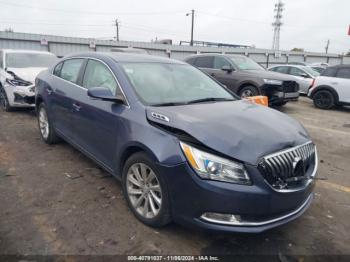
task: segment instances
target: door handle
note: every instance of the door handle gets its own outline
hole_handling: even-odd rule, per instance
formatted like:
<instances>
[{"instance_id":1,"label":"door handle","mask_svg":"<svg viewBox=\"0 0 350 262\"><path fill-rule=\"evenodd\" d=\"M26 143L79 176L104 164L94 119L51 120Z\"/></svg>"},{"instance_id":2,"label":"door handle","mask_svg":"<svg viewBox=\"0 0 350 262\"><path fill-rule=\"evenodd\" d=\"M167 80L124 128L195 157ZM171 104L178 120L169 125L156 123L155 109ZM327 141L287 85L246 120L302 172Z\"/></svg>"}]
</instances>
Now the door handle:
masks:
<instances>
[{"instance_id":1,"label":"door handle","mask_svg":"<svg viewBox=\"0 0 350 262\"><path fill-rule=\"evenodd\" d=\"M80 111L81 107L81 106L75 103L73 103L73 107L75 111Z\"/></svg>"}]
</instances>

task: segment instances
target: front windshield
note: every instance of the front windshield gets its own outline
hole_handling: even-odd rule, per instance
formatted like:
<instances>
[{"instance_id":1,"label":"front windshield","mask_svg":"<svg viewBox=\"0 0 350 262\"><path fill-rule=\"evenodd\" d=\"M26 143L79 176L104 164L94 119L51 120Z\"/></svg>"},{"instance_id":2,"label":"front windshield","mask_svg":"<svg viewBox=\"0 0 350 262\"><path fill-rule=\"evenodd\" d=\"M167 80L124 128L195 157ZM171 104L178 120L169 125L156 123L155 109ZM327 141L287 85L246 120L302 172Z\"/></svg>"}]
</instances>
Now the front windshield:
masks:
<instances>
[{"instance_id":1,"label":"front windshield","mask_svg":"<svg viewBox=\"0 0 350 262\"><path fill-rule=\"evenodd\" d=\"M175 104L184 104L189 103L192 101L206 99L229 100L237 100L234 96L216 82L199 70L189 65L177 64L155 63L123 63L122 67L129 79L135 90L143 102L149 105L158 105L174 103Z\"/></svg>"},{"instance_id":2,"label":"front windshield","mask_svg":"<svg viewBox=\"0 0 350 262\"><path fill-rule=\"evenodd\" d=\"M233 56L229 58L231 59L231 61L241 70L265 70L265 69L253 60L247 57L241 56Z\"/></svg>"},{"instance_id":3,"label":"front windshield","mask_svg":"<svg viewBox=\"0 0 350 262\"><path fill-rule=\"evenodd\" d=\"M312 76L315 77L319 76L320 74L320 73L313 69L313 68L305 66L303 66L302 69Z\"/></svg>"},{"instance_id":4,"label":"front windshield","mask_svg":"<svg viewBox=\"0 0 350 262\"><path fill-rule=\"evenodd\" d=\"M6 67L9 68L23 68L34 67L47 68L49 67L57 61L57 58L53 55L46 54L30 53L9 53L7 54L6 55Z\"/></svg>"}]
</instances>

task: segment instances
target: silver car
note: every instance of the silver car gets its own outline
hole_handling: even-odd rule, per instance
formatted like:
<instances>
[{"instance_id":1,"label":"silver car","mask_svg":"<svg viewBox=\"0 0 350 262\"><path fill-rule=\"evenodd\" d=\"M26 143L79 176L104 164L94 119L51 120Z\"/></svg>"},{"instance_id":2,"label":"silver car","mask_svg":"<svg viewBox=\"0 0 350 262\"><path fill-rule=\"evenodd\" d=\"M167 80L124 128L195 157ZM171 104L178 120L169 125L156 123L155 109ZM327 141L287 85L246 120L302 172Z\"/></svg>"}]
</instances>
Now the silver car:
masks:
<instances>
[{"instance_id":1,"label":"silver car","mask_svg":"<svg viewBox=\"0 0 350 262\"><path fill-rule=\"evenodd\" d=\"M308 66L298 65L276 65L278 66L273 66L268 69L270 71L278 72L279 73L291 75L295 77L295 79L298 83L300 88L299 92L303 94L308 94L309 89L312 85L315 78L320 75L319 73Z\"/></svg>"},{"instance_id":2,"label":"silver car","mask_svg":"<svg viewBox=\"0 0 350 262\"><path fill-rule=\"evenodd\" d=\"M13 108L18 107L34 107L35 91L34 80L39 73L52 65L57 59L54 54L47 52L24 50L20 50L0 49L0 104L5 111L9 111Z\"/></svg>"}]
</instances>

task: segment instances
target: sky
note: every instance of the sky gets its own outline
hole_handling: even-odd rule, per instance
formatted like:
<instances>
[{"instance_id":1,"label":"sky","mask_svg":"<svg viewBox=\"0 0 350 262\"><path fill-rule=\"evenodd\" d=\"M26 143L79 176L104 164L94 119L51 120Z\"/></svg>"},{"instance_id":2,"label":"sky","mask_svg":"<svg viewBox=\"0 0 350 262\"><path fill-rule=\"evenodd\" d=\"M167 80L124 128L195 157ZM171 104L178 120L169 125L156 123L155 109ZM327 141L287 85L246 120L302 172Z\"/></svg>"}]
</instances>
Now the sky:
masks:
<instances>
[{"instance_id":1,"label":"sky","mask_svg":"<svg viewBox=\"0 0 350 262\"><path fill-rule=\"evenodd\" d=\"M137 41L150 41L156 39L172 39L176 45L182 40L190 41L191 17L185 14L195 9L194 40L247 45L253 45L259 48L272 48L274 5L278 0L178 0L169 1L163 0L149 0L145 1L129 0L62 0L58 1L50 0L0 0L0 31L10 27L16 32L32 33L84 37L100 39L110 39L116 36L115 18L120 22L120 40ZM350 23L350 0L282 0L285 5L282 21L280 48L285 51L294 48L302 48L306 51L317 52L324 52L327 40L330 40L329 52L341 54L350 50L350 38L347 34Z\"/></svg>"}]
</instances>

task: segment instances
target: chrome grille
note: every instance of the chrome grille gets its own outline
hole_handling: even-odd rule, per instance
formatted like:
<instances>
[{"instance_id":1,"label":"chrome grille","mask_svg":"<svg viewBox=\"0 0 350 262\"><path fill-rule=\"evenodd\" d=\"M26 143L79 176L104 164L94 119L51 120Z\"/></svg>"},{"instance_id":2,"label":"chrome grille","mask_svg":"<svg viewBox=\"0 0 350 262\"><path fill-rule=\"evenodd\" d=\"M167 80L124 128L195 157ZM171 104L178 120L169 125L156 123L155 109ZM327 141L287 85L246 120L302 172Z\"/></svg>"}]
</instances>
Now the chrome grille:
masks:
<instances>
[{"instance_id":1,"label":"chrome grille","mask_svg":"<svg viewBox=\"0 0 350 262\"><path fill-rule=\"evenodd\" d=\"M310 168L315 168L316 151L315 146L312 142L308 142L308 143L266 156L259 164L258 167L260 171L268 183L273 187L277 189L283 189L297 187L302 185L305 180L309 180L311 171ZM300 169L296 166L300 164Z\"/></svg>"}]
</instances>

